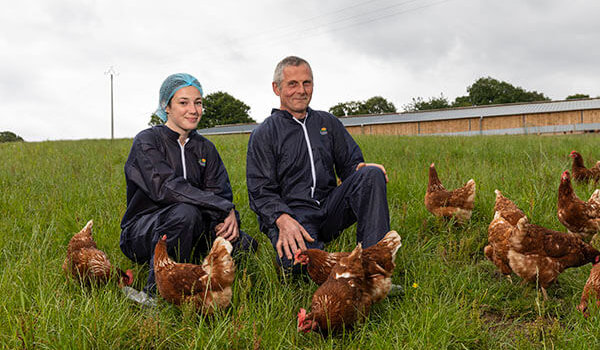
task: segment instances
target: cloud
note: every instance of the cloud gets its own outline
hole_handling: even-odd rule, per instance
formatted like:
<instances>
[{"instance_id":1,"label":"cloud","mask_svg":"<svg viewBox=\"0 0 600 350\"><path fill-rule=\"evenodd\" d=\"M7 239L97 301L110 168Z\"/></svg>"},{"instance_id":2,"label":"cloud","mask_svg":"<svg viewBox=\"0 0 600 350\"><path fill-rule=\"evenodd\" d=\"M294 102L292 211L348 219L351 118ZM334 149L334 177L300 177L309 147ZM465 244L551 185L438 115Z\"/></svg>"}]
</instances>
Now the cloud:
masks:
<instances>
[{"instance_id":1,"label":"cloud","mask_svg":"<svg viewBox=\"0 0 600 350\"><path fill-rule=\"evenodd\" d=\"M253 118L261 122L279 102L270 89L273 70L279 60L291 53L308 59L315 72L315 90L312 107L325 110L340 102L366 99L375 95L383 96L400 108L414 97L446 96L451 99L466 94L466 87L482 76L489 76L560 99L577 92L600 95L598 58L600 54L600 24L595 17L600 11L600 3L587 1L532 0L522 1L412 0L399 1L383 0L322 1L312 0L299 2L269 0L258 3L212 3L208 6L196 1L163 2L151 0L143 4L118 1L27 0L11 4L0 13L0 49L5 54L0 57L0 92L3 97L4 114L0 119L0 129L13 131L27 140L94 138L110 138L110 79L103 73L112 65L120 73L114 79L115 137L132 137L145 127L156 106L159 87L165 77L176 72L188 72L199 78L207 92L225 91L248 104Z\"/></svg>"}]
</instances>

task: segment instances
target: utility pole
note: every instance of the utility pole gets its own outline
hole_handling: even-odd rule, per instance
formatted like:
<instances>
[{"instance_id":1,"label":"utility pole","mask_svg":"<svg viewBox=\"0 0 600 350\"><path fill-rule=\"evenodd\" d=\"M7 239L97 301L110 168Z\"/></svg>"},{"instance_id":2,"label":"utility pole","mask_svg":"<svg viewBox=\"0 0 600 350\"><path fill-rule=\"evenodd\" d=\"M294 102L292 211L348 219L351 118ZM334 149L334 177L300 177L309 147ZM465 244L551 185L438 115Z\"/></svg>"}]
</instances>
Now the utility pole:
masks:
<instances>
[{"instance_id":1,"label":"utility pole","mask_svg":"<svg viewBox=\"0 0 600 350\"><path fill-rule=\"evenodd\" d=\"M113 84L113 77L119 74L116 71L113 66L109 66L111 67L105 72L105 75L110 75L110 93L111 113L111 140L115 139L114 138L114 115Z\"/></svg>"}]
</instances>

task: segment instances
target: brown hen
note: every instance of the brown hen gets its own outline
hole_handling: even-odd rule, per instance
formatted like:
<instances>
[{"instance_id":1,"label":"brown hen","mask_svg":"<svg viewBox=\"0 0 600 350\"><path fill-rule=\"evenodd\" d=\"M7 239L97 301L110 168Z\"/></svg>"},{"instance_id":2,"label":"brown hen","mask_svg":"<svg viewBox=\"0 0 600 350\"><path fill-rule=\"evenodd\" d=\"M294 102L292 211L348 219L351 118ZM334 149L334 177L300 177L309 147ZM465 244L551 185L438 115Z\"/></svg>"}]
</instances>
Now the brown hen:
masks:
<instances>
[{"instance_id":1,"label":"brown hen","mask_svg":"<svg viewBox=\"0 0 600 350\"><path fill-rule=\"evenodd\" d=\"M342 257L347 257L351 252L329 252L319 249L307 249L305 250L297 250L294 257L294 264L300 264L306 267L309 276L317 285L321 285L326 281L330 274L332 269Z\"/></svg>"},{"instance_id":2,"label":"brown hen","mask_svg":"<svg viewBox=\"0 0 600 350\"><path fill-rule=\"evenodd\" d=\"M577 308L580 311L587 317L588 315L588 304L591 299L596 299L596 305L600 307L600 265L597 260L590 271L590 275L583 290L580 303Z\"/></svg>"},{"instance_id":3,"label":"brown hen","mask_svg":"<svg viewBox=\"0 0 600 350\"><path fill-rule=\"evenodd\" d=\"M488 244L484 249L485 256L497 266L501 273L505 276L512 282L510 275L511 271L507 254L509 249L509 239L515 226L520 218L525 217L524 212L517 207L513 202L504 196L499 190L495 190L496 198L494 209L495 213L494 218L488 228Z\"/></svg>"},{"instance_id":4,"label":"brown hen","mask_svg":"<svg viewBox=\"0 0 600 350\"><path fill-rule=\"evenodd\" d=\"M588 182L591 180L597 182L600 178L600 166L598 161L594 167L588 168L585 167L583 157L577 151L572 151L569 156L573 158L572 169L573 179L578 182Z\"/></svg>"},{"instance_id":5,"label":"brown hen","mask_svg":"<svg viewBox=\"0 0 600 350\"><path fill-rule=\"evenodd\" d=\"M493 262L503 275L512 282L510 275L512 271L509 264L508 253L510 244L509 240L512 234L514 227L502 216L500 211L496 211L493 219L488 228L488 244L484 248L484 255L492 262Z\"/></svg>"},{"instance_id":6,"label":"brown hen","mask_svg":"<svg viewBox=\"0 0 600 350\"><path fill-rule=\"evenodd\" d=\"M365 274L365 286L367 295L370 295L372 303L378 302L384 299L388 294L392 286L391 278L395 267L395 259L397 251L402 245L400 235L395 231L389 231L377 244L363 250L362 257L363 267ZM318 249L309 249L302 251L297 251L295 258L295 263L299 263L305 266L309 275L314 282L319 285L323 284L330 274L333 267L341 258L349 255L349 252L339 252L331 253Z\"/></svg>"},{"instance_id":7,"label":"brown hen","mask_svg":"<svg viewBox=\"0 0 600 350\"><path fill-rule=\"evenodd\" d=\"M70 240L67 247L67 254L63 263L62 268L65 273L87 284L106 284L110 278L114 277L118 278L120 286L127 285L131 285L133 281L133 275L131 270L124 271L116 267L113 267L105 253L97 248L97 246L92 236L92 230L93 222L91 219L81 231L73 236Z\"/></svg>"},{"instance_id":8,"label":"brown hen","mask_svg":"<svg viewBox=\"0 0 600 350\"><path fill-rule=\"evenodd\" d=\"M312 299L311 310L307 315L306 310L301 309L298 315L298 331L308 332L315 331L336 333L346 328L351 328L355 322L362 320L367 316L370 309L370 298L365 295L365 274L362 262L362 250L360 242L355 249L346 257L342 257L332 269L328 278L315 292Z\"/></svg>"},{"instance_id":9,"label":"brown hen","mask_svg":"<svg viewBox=\"0 0 600 350\"><path fill-rule=\"evenodd\" d=\"M496 197L494 209L494 212L499 212L502 217L509 223L514 226L515 226L520 219L525 216L524 212L519 208L509 199L504 196L499 190L495 190Z\"/></svg>"},{"instance_id":10,"label":"brown hen","mask_svg":"<svg viewBox=\"0 0 600 350\"><path fill-rule=\"evenodd\" d=\"M454 217L458 223L464 223L470 219L474 205L474 201L476 190L475 180L471 179L462 187L451 191L446 190L438 177L434 162L429 167L429 181L425 197L425 205L428 211L434 215L440 217L449 218Z\"/></svg>"},{"instance_id":11,"label":"brown hen","mask_svg":"<svg viewBox=\"0 0 600 350\"><path fill-rule=\"evenodd\" d=\"M558 191L558 208L557 212L559 221L566 227L569 232L589 242L600 228L600 190L596 189L587 202L585 202L578 197L574 191L572 185L569 172L565 171L562 175Z\"/></svg>"},{"instance_id":12,"label":"brown hen","mask_svg":"<svg viewBox=\"0 0 600 350\"><path fill-rule=\"evenodd\" d=\"M218 309L225 309L230 305L232 294L232 288L235 272L235 265L231 256L232 244L220 236L216 238L209 253L203 261L202 266L189 263L177 263L168 256L166 237L164 234L155 247L154 266L157 288L161 296L167 301L176 305L191 303L199 311L205 314L211 315Z\"/></svg>"},{"instance_id":13,"label":"brown hen","mask_svg":"<svg viewBox=\"0 0 600 350\"><path fill-rule=\"evenodd\" d=\"M573 235L552 230L528 223L528 219L525 217L520 219L510 238L510 248L508 253L509 263L512 270L525 281L532 282L538 281L545 299L548 299L546 290L566 268L581 266L591 262L597 262L600 258L600 252L587 243Z\"/></svg>"}]
</instances>

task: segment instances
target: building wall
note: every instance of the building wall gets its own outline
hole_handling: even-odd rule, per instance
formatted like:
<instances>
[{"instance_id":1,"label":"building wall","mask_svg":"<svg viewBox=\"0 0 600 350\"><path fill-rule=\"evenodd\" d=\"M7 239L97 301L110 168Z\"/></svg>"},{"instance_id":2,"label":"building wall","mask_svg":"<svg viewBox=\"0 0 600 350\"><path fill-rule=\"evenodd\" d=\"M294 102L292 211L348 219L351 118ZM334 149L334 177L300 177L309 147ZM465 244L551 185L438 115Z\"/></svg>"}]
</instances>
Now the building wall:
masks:
<instances>
[{"instance_id":1,"label":"building wall","mask_svg":"<svg viewBox=\"0 0 600 350\"><path fill-rule=\"evenodd\" d=\"M583 112L583 123L600 123L600 110L586 110L584 111Z\"/></svg>"},{"instance_id":2,"label":"building wall","mask_svg":"<svg viewBox=\"0 0 600 350\"><path fill-rule=\"evenodd\" d=\"M571 111L567 112L549 113L545 113L533 114L525 115L525 125L529 126L565 125L576 124L581 122L581 115L580 111Z\"/></svg>"},{"instance_id":3,"label":"building wall","mask_svg":"<svg viewBox=\"0 0 600 350\"><path fill-rule=\"evenodd\" d=\"M527 127L563 125L572 125L582 123L600 123L600 109L591 110L527 114L494 117L474 118L415 122L398 123L380 124L346 127L351 134L401 135L409 135L445 133L472 131L485 130L490 130L513 129Z\"/></svg>"},{"instance_id":4,"label":"building wall","mask_svg":"<svg viewBox=\"0 0 600 350\"><path fill-rule=\"evenodd\" d=\"M482 130L491 130L502 129L515 128L519 128L523 126L522 119L523 121L523 115L514 115L512 116L486 117L482 119Z\"/></svg>"},{"instance_id":5,"label":"building wall","mask_svg":"<svg viewBox=\"0 0 600 350\"><path fill-rule=\"evenodd\" d=\"M469 123L468 119L455 119L453 120L448 120L432 121L420 122L420 134L427 134L448 132L452 132L469 131Z\"/></svg>"},{"instance_id":6,"label":"building wall","mask_svg":"<svg viewBox=\"0 0 600 350\"><path fill-rule=\"evenodd\" d=\"M407 123L398 123L380 124L376 124L360 126L352 126L345 128L352 134L364 134L387 135L413 135L418 134L418 123L412 122Z\"/></svg>"}]
</instances>

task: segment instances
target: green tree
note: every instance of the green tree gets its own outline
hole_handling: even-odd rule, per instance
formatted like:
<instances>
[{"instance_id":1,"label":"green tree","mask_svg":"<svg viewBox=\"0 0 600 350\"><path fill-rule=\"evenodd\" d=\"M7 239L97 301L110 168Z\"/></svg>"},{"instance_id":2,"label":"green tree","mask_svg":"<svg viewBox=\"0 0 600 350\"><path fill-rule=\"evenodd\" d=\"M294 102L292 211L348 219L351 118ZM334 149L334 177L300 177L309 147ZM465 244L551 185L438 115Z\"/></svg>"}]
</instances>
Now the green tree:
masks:
<instances>
[{"instance_id":1,"label":"green tree","mask_svg":"<svg viewBox=\"0 0 600 350\"><path fill-rule=\"evenodd\" d=\"M164 124L164 123L156 114L152 114L151 118L148 124L150 126L154 126Z\"/></svg>"},{"instance_id":2,"label":"green tree","mask_svg":"<svg viewBox=\"0 0 600 350\"><path fill-rule=\"evenodd\" d=\"M579 99L586 99L591 97L587 94L581 94L577 93L579 94L570 95L566 97L566 100Z\"/></svg>"},{"instance_id":3,"label":"green tree","mask_svg":"<svg viewBox=\"0 0 600 350\"><path fill-rule=\"evenodd\" d=\"M396 113L396 109L394 105L381 96L374 96L365 101L352 101L339 103L333 106L329 110L329 112L336 116L358 115L392 113Z\"/></svg>"},{"instance_id":4,"label":"green tree","mask_svg":"<svg viewBox=\"0 0 600 350\"><path fill-rule=\"evenodd\" d=\"M243 102L237 99L228 93L219 91L211 94L206 95L203 99L203 114L198 125L198 129L213 127L217 125L222 125L244 123L249 123L256 122L248 114L250 107ZM153 114L148 124L151 126L163 124L163 121L155 114Z\"/></svg>"},{"instance_id":5,"label":"green tree","mask_svg":"<svg viewBox=\"0 0 600 350\"><path fill-rule=\"evenodd\" d=\"M449 108L450 105L446 97L445 98L442 93L439 97L430 97L426 102L422 97L412 98L412 102L404 106L403 108L405 112L412 112L426 110L438 109Z\"/></svg>"},{"instance_id":6,"label":"green tree","mask_svg":"<svg viewBox=\"0 0 600 350\"><path fill-rule=\"evenodd\" d=\"M472 106L472 103L470 102L470 98L467 94L467 96L460 96L456 97L454 102L452 103L451 107L465 107Z\"/></svg>"},{"instance_id":7,"label":"green tree","mask_svg":"<svg viewBox=\"0 0 600 350\"><path fill-rule=\"evenodd\" d=\"M250 107L243 102L237 99L231 95L225 92L219 91L208 95L203 99L204 113L199 124L198 128L206 128L218 125L222 125L244 123L249 123L256 122L248 114Z\"/></svg>"},{"instance_id":8,"label":"green tree","mask_svg":"<svg viewBox=\"0 0 600 350\"><path fill-rule=\"evenodd\" d=\"M329 112L334 115L340 117L338 116L356 115L360 114L361 106L362 101L350 101L348 102L339 103L329 109Z\"/></svg>"},{"instance_id":9,"label":"green tree","mask_svg":"<svg viewBox=\"0 0 600 350\"><path fill-rule=\"evenodd\" d=\"M516 87L506 82L497 80L490 77L482 78L484 77L478 79L475 83L467 88L469 102L473 105L480 105L501 104L521 102L528 102L550 100L542 94L535 91L527 91L520 87Z\"/></svg>"},{"instance_id":10,"label":"green tree","mask_svg":"<svg viewBox=\"0 0 600 350\"><path fill-rule=\"evenodd\" d=\"M393 113L397 112L396 108L393 103L388 101L384 98L380 96L374 96L365 101L362 106L364 113L360 114L376 114Z\"/></svg>"},{"instance_id":11,"label":"green tree","mask_svg":"<svg viewBox=\"0 0 600 350\"><path fill-rule=\"evenodd\" d=\"M8 131L2 131L4 132L0 132L0 143L11 142L20 142L24 141L24 139L12 132Z\"/></svg>"}]
</instances>

